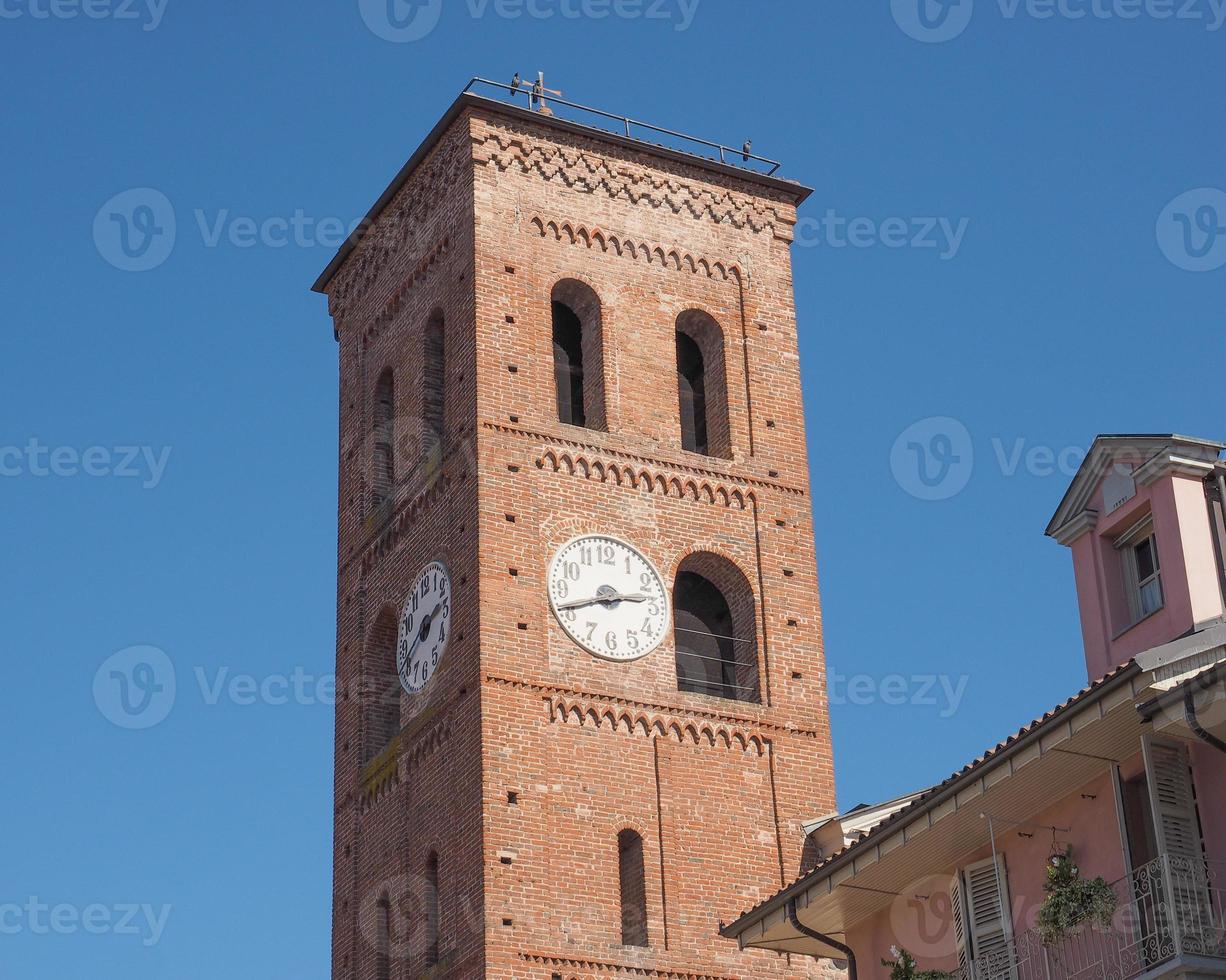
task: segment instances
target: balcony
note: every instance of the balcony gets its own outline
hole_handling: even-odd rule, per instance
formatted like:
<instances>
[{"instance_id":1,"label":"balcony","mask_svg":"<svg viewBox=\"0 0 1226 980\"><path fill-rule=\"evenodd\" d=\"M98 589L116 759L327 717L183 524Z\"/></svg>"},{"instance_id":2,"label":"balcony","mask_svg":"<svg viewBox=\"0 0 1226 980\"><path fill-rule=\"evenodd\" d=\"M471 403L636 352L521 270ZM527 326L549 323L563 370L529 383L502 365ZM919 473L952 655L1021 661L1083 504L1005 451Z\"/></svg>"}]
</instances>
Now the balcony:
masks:
<instances>
[{"instance_id":1,"label":"balcony","mask_svg":"<svg viewBox=\"0 0 1226 980\"><path fill-rule=\"evenodd\" d=\"M1026 932L1012 943L981 957L952 975L957 980L1131 980L1141 977L1226 976L1226 906L1224 891L1226 864L1163 855L1113 884L1119 903L1110 929L1085 928L1054 948L1045 947L1036 931Z\"/></svg>"}]
</instances>

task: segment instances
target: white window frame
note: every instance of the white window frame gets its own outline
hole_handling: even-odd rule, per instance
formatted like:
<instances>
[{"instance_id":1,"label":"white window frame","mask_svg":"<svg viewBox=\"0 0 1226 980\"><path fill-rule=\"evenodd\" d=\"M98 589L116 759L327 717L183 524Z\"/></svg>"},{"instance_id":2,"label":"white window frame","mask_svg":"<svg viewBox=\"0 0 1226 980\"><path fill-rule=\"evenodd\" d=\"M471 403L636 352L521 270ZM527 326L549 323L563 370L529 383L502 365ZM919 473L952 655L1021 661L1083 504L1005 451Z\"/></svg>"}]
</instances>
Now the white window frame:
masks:
<instances>
[{"instance_id":1,"label":"white window frame","mask_svg":"<svg viewBox=\"0 0 1226 980\"><path fill-rule=\"evenodd\" d=\"M1130 617L1128 629L1162 609L1165 604L1165 590L1163 586L1161 565L1152 514L1146 516L1115 539L1114 546L1120 553ZM1154 566L1154 572L1145 578L1141 577L1136 555L1136 548L1149 540ZM1157 585L1158 603L1154 608L1145 611L1142 592L1151 585Z\"/></svg>"}]
</instances>

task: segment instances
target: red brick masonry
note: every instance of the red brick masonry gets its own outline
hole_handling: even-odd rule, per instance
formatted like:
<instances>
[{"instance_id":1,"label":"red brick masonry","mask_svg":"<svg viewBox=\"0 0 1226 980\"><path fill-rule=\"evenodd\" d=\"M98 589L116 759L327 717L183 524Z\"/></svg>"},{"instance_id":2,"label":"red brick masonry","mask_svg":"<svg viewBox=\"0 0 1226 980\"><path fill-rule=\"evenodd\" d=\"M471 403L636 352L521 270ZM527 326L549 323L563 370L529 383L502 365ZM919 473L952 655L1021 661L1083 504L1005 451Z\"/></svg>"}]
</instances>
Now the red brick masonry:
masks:
<instances>
[{"instance_id":1,"label":"red brick masonry","mask_svg":"<svg viewBox=\"0 0 1226 980\"><path fill-rule=\"evenodd\" d=\"M815 962L739 950L716 930L798 874L803 840L801 820L835 807L789 245L803 188L741 176L477 99L464 104L325 287L340 344L340 474L336 746L333 976L556 978L775 978L825 975ZM587 654L564 635L548 608L544 572L558 545L588 531L610 533L632 542L657 566L669 587L685 556L706 550L733 562L753 588L760 705L678 691L671 636L647 658L612 664ZM371 744L386 687L389 628L419 567L437 558L448 564L455 594L451 647L424 693L400 701L401 734L382 750ZM600 299L604 410L601 431L560 424L556 415L550 299L557 282L585 282ZM690 308L707 312L724 330L723 390L707 396L727 403L726 459L682 451L674 347L677 318ZM621 946L617 834L627 828L643 838L649 948ZM437 310L445 321L445 423L442 451L423 455L423 333ZM372 497L376 383L388 366L394 373L395 491L381 507ZM438 861L438 965L431 949L432 855Z\"/></svg>"}]
</instances>

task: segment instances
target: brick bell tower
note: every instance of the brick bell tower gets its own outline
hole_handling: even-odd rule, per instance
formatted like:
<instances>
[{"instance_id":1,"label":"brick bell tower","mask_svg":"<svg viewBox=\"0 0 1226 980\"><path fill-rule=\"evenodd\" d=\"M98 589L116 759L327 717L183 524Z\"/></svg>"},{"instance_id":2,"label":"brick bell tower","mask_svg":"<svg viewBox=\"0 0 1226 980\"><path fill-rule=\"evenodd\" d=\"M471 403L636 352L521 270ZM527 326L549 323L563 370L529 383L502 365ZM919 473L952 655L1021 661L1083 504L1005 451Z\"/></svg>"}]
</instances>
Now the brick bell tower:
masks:
<instances>
[{"instance_id":1,"label":"brick bell tower","mask_svg":"<svg viewBox=\"0 0 1226 980\"><path fill-rule=\"evenodd\" d=\"M800 185L466 92L450 108L314 286L327 295L339 345L340 429L333 957L336 980L405 980L422 976L605 980L630 976L690 980L818 976L817 963L735 947L718 927L799 874L805 819L835 806L789 246L799 205L810 192Z\"/></svg>"}]
</instances>

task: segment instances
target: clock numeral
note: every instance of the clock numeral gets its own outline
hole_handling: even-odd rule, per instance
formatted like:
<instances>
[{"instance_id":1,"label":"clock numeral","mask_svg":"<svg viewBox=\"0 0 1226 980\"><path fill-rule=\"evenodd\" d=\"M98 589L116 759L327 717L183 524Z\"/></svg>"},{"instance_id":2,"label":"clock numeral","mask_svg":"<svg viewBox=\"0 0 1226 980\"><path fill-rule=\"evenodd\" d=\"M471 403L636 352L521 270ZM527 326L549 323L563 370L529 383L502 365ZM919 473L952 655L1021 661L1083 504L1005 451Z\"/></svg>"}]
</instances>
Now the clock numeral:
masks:
<instances>
[{"instance_id":1,"label":"clock numeral","mask_svg":"<svg viewBox=\"0 0 1226 980\"><path fill-rule=\"evenodd\" d=\"M632 651L637 651L640 647L640 642L638 638L637 631L632 630L628 630L626 636L627 644Z\"/></svg>"},{"instance_id":2,"label":"clock numeral","mask_svg":"<svg viewBox=\"0 0 1226 980\"><path fill-rule=\"evenodd\" d=\"M604 545L600 547L600 563L607 566L614 566L616 562L615 555L615 548L611 545Z\"/></svg>"},{"instance_id":3,"label":"clock numeral","mask_svg":"<svg viewBox=\"0 0 1226 980\"><path fill-rule=\"evenodd\" d=\"M588 621L584 623L587 628L586 642L591 642L598 624L596 622Z\"/></svg>"},{"instance_id":4,"label":"clock numeral","mask_svg":"<svg viewBox=\"0 0 1226 980\"><path fill-rule=\"evenodd\" d=\"M611 652L616 651L618 643L617 642L617 634L611 630L606 633L605 640L605 647Z\"/></svg>"},{"instance_id":5,"label":"clock numeral","mask_svg":"<svg viewBox=\"0 0 1226 980\"><path fill-rule=\"evenodd\" d=\"M579 564L576 562L567 562L565 565L565 574L566 578L577 582L580 578L581 573Z\"/></svg>"}]
</instances>

